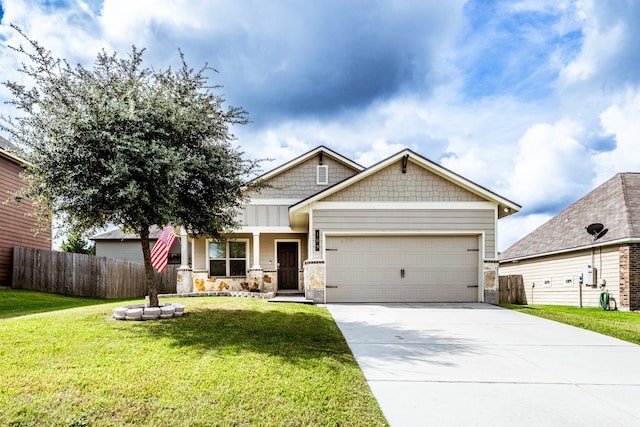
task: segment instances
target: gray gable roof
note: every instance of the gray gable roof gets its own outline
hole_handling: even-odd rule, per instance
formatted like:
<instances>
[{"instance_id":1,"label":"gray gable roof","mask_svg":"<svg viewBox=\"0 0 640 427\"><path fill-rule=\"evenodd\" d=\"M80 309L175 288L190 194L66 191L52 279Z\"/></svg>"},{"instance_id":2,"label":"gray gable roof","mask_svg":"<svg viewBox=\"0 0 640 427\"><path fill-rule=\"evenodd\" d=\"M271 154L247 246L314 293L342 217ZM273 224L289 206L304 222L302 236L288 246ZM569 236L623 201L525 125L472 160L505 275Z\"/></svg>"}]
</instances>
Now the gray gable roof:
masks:
<instances>
[{"instance_id":1,"label":"gray gable roof","mask_svg":"<svg viewBox=\"0 0 640 427\"><path fill-rule=\"evenodd\" d=\"M608 232L594 243L600 245L609 244L636 239L640 239L640 173L619 173L567 208L500 254L499 259L505 261L527 258L553 253L588 247L594 244L593 237L587 233L585 228L589 225L595 223L602 223Z\"/></svg>"},{"instance_id":2,"label":"gray gable roof","mask_svg":"<svg viewBox=\"0 0 640 427\"><path fill-rule=\"evenodd\" d=\"M116 240L120 241L125 240L138 240L141 238L136 234L129 234L125 233L119 228L91 237L90 240ZM150 240L157 240L162 232L163 230L153 225L150 230L149 236Z\"/></svg>"}]
</instances>

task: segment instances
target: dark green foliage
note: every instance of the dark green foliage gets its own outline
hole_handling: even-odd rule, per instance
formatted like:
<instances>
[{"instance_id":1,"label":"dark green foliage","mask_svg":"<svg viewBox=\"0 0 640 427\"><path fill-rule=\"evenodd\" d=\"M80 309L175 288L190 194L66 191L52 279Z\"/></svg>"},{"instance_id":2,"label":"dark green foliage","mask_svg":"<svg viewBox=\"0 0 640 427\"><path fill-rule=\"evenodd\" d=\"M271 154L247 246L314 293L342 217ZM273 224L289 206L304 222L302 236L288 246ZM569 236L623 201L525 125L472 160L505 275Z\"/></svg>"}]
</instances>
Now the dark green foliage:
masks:
<instances>
[{"instance_id":1,"label":"dark green foliage","mask_svg":"<svg viewBox=\"0 0 640 427\"><path fill-rule=\"evenodd\" d=\"M220 86L209 86L206 72L212 70L205 66L197 70L189 68L181 54L182 66L177 70L156 71L143 65L143 51L133 47L126 60L105 52L99 53L91 70L55 57L15 27L25 38L29 45L12 48L26 59L21 70L34 85L27 87L15 82L4 83L14 97L12 103L23 115L5 119L1 127L11 135L11 139L25 149L31 165L25 174L30 187L22 195L34 200L44 224L50 224L50 214L62 220L65 227L72 232L84 232L112 224L136 233L141 237L148 281L154 304L152 271L148 254L148 234L151 226L163 227L167 224L184 227L195 234L215 237L236 227L237 210L244 200L247 180L255 171L258 162L245 160L232 143L231 125L247 123L247 112L237 107L223 108L224 98L211 92Z\"/></svg>"},{"instance_id":2,"label":"dark green foliage","mask_svg":"<svg viewBox=\"0 0 640 427\"><path fill-rule=\"evenodd\" d=\"M77 233L73 233L68 236L67 240L62 242L61 247L61 251L75 253L91 255L95 255L95 246L88 242L83 238L81 234Z\"/></svg>"}]
</instances>

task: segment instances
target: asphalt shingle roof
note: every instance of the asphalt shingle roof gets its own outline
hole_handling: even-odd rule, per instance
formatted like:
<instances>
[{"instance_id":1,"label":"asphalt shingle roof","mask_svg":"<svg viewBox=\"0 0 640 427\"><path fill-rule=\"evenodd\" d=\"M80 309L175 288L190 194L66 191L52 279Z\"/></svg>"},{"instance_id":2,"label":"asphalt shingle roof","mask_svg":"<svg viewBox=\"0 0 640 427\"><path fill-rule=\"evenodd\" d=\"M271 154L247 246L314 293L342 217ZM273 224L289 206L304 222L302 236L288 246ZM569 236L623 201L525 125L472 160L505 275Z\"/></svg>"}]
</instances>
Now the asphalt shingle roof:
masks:
<instances>
[{"instance_id":1,"label":"asphalt shingle roof","mask_svg":"<svg viewBox=\"0 0 640 427\"><path fill-rule=\"evenodd\" d=\"M586 228L589 224L600 223L609 231L597 240L599 244L633 238L640 238L640 173L628 173L619 173L567 208L500 254L499 259L504 261L577 248L586 247L594 243L593 237L587 233Z\"/></svg>"},{"instance_id":2,"label":"asphalt shingle roof","mask_svg":"<svg viewBox=\"0 0 640 427\"><path fill-rule=\"evenodd\" d=\"M120 229L116 229L91 237L91 240L136 240L140 237L136 234L129 234L125 233ZM150 230L149 237L151 239L158 239L162 231L162 230L157 227L153 226Z\"/></svg>"}]
</instances>

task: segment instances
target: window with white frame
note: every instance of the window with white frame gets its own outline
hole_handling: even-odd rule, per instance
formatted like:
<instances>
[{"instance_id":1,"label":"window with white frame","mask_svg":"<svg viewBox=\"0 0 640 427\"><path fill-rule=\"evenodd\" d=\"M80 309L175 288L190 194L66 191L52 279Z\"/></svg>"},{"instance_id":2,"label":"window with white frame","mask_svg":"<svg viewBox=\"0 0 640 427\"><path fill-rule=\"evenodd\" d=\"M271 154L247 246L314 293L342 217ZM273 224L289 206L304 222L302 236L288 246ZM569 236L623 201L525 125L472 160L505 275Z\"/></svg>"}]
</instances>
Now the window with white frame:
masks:
<instances>
[{"instance_id":1,"label":"window with white frame","mask_svg":"<svg viewBox=\"0 0 640 427\"><path fill-rule=\"evenodd\" d=\"M547 287L552 286L552 279L550 278L544 278L543 281L543 286Z\"/></svg>"},{"instance_id":2,"label":"window with white frame","mask_svg":"<svg viewBox=\"0 0 640 427\"><path fill-rule=\"evenodd\" d=\"M565 277L564 280L564 285L567 286L573 286L574 282L574 281L573 277Z\"/></svg>"},{"instance_id":3,"label":"window with white frame","mask_svg":"<svg viewBox=\"0 0 640 427\"><path fill-rule=\"evenodd\" d=\"M328 165L317 165L317 184L320 185L327 185L328 183Z\"/></svg>"},{"instance_id":4,"label":"window with white frame","mask_svg":"<svg viewBox=\"0 0 640 427\"><path fill-rule=\"evenodd\" d=\"M242 240L238 239L219 242L209 242L209 276L245 276L247 269L248 240Z\"/></svg>"}]
</instances>

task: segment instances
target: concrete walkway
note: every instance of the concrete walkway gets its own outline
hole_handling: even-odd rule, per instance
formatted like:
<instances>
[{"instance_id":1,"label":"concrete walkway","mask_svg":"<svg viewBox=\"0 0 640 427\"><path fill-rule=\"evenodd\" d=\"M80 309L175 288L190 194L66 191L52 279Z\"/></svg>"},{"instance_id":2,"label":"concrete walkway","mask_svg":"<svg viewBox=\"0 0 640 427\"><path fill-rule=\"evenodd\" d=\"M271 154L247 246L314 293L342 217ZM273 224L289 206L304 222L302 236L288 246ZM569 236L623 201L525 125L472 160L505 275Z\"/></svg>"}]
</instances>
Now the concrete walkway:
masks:
<instances>
[{"instance_id":1,"label":"concrete walkway","mask_svg":"<svg viewBox=\"0 0 640 427\"><path fill-rule=\"evenodd\" d=\"M420 426L640 426L640 346L569 326L485 304L329 304L327 306L345 337L391 427Z\"/></svg>"}]
</instances>

